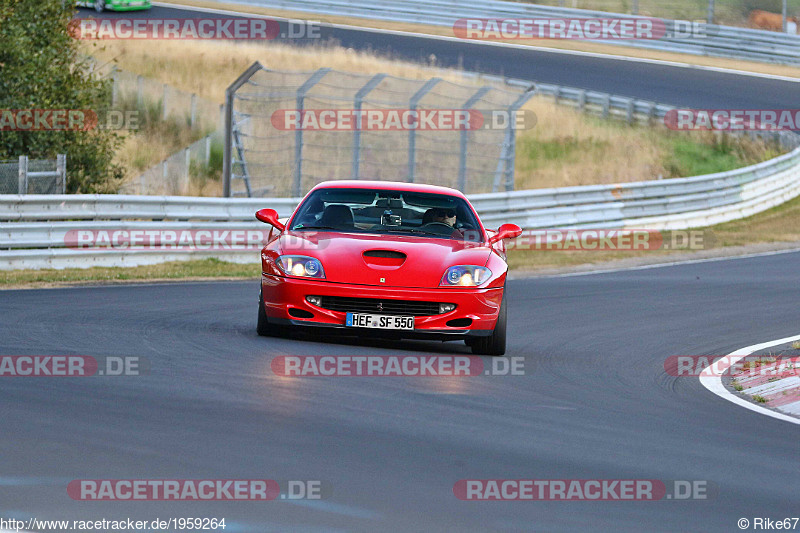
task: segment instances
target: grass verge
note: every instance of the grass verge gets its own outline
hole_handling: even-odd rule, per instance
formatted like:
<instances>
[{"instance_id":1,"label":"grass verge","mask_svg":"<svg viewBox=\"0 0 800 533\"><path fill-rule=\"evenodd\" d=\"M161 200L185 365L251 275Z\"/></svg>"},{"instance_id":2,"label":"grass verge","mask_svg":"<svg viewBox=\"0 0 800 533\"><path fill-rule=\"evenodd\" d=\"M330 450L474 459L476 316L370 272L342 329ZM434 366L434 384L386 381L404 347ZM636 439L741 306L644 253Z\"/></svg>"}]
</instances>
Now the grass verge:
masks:
<instances>
[{"instance_id":1,"label":"grass verge","mask_svg":"<svg viewBox=\"0 0 800 533\"><path fill-rule=\"evenodd\" d=\"M40 288L86 284L91 283L109 283L145 281L149 282L175 280L238 279L257 279L260 275L260 264L256 254L252 264L229 263L215 259L170 262L161 264L132 267L95 267L87 269L41 270L22 270L0 271L0 289L24 288Z\"/></svg>"}]
</instances>

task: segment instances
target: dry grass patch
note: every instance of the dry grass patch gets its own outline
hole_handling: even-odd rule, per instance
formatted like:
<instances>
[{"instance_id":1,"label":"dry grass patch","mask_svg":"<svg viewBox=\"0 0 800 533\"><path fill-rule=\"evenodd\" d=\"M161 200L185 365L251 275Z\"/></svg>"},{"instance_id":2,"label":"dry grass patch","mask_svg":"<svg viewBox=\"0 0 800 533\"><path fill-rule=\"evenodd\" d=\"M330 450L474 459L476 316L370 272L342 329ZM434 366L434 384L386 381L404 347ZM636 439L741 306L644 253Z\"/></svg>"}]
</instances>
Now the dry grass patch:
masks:
<instances>
[{"instance_id":1,"label":"dry grass patch","mask_svg":"<svg viewBox=\"0 0 800 533\"><path fill-rule=\"evenodd\" d=\"M101 45L87 44L85 50L104 62L113 61L122 69L155 79L179 89L219 103L224 102L225 89L247 68L257 60L267 68L279 70L312 71L326 67L353 73L370 74L384 72L394 76L415 79L425 79L435 76L460 84L475 84L473 80L451 70L425 68L415 63L391 60L365 52L324 45L309 47L299 47L273 42L264 44L198 41L119 41L106 41Z\"/></svg>"},{"instance_id":2,"label":"dry grass patch","mask_svg":"<svg viewBox=\"0 0 800 533\"><path fill-rule=\"evenodd\" d=\"M709 132L675 132L659 126L629 125L617 121L600 119L540 98L530 102L525 107L536 113L538 121L536 127L520 134L517 142L516 189L525 189L619 183L699 175L730 170L767 160L780 154L778 147L743 137L737 138L724 134Z\"/></svg>"},{"instance_id":3,"label":"dry grass patch","mask_svg":"<svg viewBox=\"0 0 800 533\"><path fill-rule=\"evenodd\" d=\"M789 242L800 241L800 196L788 202L764 212L747 218L718 225L710 228L716 236L719 246L734 246L747 244L755 242Z\"/></svg>"},{"instance_id":4,"label":"dry grass patch","mask_svg":"<svg viewBox=\"0 0 800 533\"><path fill-rule=\"evenodd\" d=\"M684 176L728 170L767 159L778 152L761 144L712 134L677 132L645 126L631 126L618 122L593 117L542 98L536 98L525 106L537 115L537 127L520 133L517 141L516 188L522 189L625 182ZM479 82L455 71L382 58L371 54L333 46L295 47L278 43L265 44L194 41L111 41L101 45L88 45L102 62L114 61L124 70L137 73L216 102L223 101L225 88L256 60L275 70L312 71L325 66L344 71L365 74L385 72L398 77L424 79L436 75L454 83L473 85ZM188 144L189 138L178 137L177 145L157 133L144 139L134 136L120 153L120 160L128 168L142 169L144 163L153 164ZM213 194L218 189L212 188L207 191Z\"/></svg>"}]
</instances>

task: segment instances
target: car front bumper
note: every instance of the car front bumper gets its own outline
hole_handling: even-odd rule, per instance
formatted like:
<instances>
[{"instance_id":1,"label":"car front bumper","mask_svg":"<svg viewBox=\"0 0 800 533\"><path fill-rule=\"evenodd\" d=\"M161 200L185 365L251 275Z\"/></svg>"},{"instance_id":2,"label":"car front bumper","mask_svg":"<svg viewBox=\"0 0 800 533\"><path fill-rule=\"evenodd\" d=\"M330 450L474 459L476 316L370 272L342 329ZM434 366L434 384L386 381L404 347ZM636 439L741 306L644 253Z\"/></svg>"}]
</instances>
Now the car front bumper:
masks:
<instances>
[{"instance_id":1,"label":"car front bumper","mask_svg":"<svg viewBox=\"0 0 800 533\"><path fill-rule=\"evenodd\" d=\"M381 287L339 283L266 275L262 276L262 290L265 311L270 322L277 324L318 327L345 330L355 335L377 335L383 337L455 339L490 335L496 324L503 295L503 288L441 288L431 289L425 288ZM456 304L456 309L447 313L429 316L415 316L414 330L393 330L346 327L345 322L346 312L330 310L315 306L306 301L306 296L330 296L440 302ZM471 319L469 326L446 324L457 319Z\"/></svg>"}]
</instances>

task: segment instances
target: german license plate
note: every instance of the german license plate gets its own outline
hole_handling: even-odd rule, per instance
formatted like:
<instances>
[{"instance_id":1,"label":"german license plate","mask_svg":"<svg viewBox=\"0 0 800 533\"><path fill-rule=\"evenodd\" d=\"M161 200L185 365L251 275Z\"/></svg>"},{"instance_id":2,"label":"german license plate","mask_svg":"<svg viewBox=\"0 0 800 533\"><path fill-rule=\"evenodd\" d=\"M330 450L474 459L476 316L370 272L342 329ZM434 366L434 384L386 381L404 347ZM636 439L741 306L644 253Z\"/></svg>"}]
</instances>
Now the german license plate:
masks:
<instances>
[{"instance_id":1,"label":"german license plate","mask_svg":"<svg viewBox=\"0 0 800 533\"><path fill-rule=\"evenodd\" d=\"M378 315L348 312L346 315L346 326L351 327L373 328L378 329L410 330L414 329L414 316L398 316Z\"/></svg>"}]
</instances>

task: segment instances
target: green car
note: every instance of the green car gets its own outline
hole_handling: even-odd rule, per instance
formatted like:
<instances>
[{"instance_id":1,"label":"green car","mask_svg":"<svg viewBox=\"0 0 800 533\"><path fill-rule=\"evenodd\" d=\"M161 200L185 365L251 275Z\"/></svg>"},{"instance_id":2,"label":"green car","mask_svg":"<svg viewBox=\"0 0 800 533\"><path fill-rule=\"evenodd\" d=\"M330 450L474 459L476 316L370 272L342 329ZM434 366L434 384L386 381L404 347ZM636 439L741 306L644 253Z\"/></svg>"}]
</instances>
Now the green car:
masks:
<instances>
[{"instance_id":1,"label":"green car","mask_svg":"<svg viewBox=\"0 0 800 533\"><path fill-rule=\"evenodd\" d=\"M142 10L151 8L151 0L84 0L76 2L78 6L87 7L93 7L99 14L105 10L120 11Z\"/></svg>"}]
</instances>

